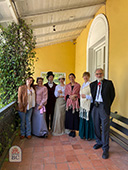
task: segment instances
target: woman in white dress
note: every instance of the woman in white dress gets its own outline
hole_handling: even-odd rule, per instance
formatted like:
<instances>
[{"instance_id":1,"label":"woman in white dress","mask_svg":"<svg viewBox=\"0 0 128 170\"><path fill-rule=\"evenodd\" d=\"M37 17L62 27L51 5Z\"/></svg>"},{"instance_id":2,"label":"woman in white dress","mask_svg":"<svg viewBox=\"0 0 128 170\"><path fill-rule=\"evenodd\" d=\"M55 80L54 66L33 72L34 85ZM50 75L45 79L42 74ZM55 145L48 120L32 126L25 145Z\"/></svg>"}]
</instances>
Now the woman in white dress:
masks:
<instances>
[{"instance_id":1,"label":"woman in white dress","mask_svg":"<svg viewBox=\"0 0 128 170\"><path fill-rule=\"evenodd\" d=\"M53 125L52 130L53 128L53 133L51 133L55 136L58 136L64 134L65 132L65 118L66 104L64 99L65 89L65 83L64 85L65 78L64 76L60 76L59 79L60 84L56 86L55 91L54 93L57 99L56 100L54 112Z\"/></svg>"}]
</instances>

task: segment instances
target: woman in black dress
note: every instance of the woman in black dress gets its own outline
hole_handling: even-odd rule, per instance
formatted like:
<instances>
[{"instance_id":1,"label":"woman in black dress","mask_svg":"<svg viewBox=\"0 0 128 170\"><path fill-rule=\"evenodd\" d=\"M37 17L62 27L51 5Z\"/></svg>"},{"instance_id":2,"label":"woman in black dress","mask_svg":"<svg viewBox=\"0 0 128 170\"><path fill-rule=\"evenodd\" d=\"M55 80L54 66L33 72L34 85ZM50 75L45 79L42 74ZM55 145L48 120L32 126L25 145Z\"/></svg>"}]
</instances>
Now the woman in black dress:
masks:
<instances>
[{"instance_id":1,"label":"woman in black dress","mask_svg":"<svg viewBox=\"0 0 128 170\"><path fill-rule=\"evenodd\" d=\"M69 77L70 83L66 85L65 89L65 93L66 107L66 113L65 124L65 128L71 130L69 134L69 136L75 137L76 135L75 130L79 130L79 107L80 93L79 95L80 89L80 83L79 85L76 81L75 83L75 78L76 78L74 74L72 73L68 75L70 76Z\"/></svg>"}]
</instances>

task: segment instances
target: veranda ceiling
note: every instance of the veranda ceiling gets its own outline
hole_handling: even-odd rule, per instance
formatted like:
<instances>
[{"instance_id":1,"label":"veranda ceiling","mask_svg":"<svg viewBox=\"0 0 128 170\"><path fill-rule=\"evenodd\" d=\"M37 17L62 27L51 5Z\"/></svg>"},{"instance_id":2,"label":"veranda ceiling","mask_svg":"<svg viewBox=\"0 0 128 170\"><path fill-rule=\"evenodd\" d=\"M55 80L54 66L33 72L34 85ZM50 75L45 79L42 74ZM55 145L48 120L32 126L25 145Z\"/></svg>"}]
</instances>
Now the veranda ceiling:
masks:
<instances>
[{"instance_id":1,"label":"veranda ceiling","mask_svg":"<svg viewBox=\"0 0 128 170\"><path fill-rule=\"evenodd\" d=\"M10 22L14 21L18 23L18 17L19 17L23 19L29 24L31 24L31 28L32 28L34 32L34 36L36 37L36 43L37 41L36 47L47 46L49 45L76 39L80 34L83 29L85 28L89 21L93 18L95 14L98 10L105 2L107 0L0 0L0 22L3 26L7 26Z\"/></svg>"}]
</instances>

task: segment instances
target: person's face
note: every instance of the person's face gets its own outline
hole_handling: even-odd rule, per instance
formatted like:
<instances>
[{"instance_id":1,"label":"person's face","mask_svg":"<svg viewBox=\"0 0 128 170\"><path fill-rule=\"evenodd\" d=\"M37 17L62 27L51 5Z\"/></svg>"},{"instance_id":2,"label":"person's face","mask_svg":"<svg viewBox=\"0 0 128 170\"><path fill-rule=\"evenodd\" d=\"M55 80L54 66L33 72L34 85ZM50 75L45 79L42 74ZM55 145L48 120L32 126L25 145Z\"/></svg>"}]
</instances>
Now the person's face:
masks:
<instances>
[{"instance_id":1,"label":"person's face","mask_svg":"<svg viewBox=\"0 0 128 170\"><path fill-rule=\"evenodd\" d=\"M63 84L64 83L64 79L62 78L59 79L60 84Z\"/></svg>"},{"instance_id":2,"label":"person's face","mask_svg":"<svg viewBox=\"0 0 128 170\"><path fill-rule=\"evenodd\" d=\"M42 86L43 83L42 79L38 79L38 83L37 81L38 86Z\"/></svg>"},{"instance_id":3,"label":"person's face","mask_svg":"<svg viewBox=\"0 0 128 170\"><path fill-rule=\"evenodd\" d=\"M75 81L75 77L72 75L70 75L69 78L70 82L74 82Z\"/></svg>"},{"instance_id":4,"label":"person's face","mask_svg":"<svg viewBox=\"0 0 128 170\"><path fill-rule=\"evenodd\" d=\"M96 78L96 79L100 81L101 80L103 80L103 77L104 75L102 70L97 70L95 74Z\"/></svg>"},{"instance_id":5,"label":"person's face","mask_svg":"<svg viewBox=\"0 0 128 170\"><path fill-rule=\"evenodd\" d=\"M83 77L84 81L84 82L88 82L89 80L89 75L88 77L87 75Z\"/></svg>"},{"instance_id":6,"label":"person's face","mask_svg":"<svg viewBox=\"0 0 128 170\"><path fill-rule=\"evenodd\" d=\"M54 77L52 75L48 77L48 81L51 82L53 82Z\"/></svg>"},{"instance_id":7,"label":"person's face","mask_svg":"<svg viewBox=\"0 0 128 170\"><path fill-rule=\"evenodd\" d=\"M26 80L26 84L27 86L32 84L33 80L31 77L30 79Z\"/></svg>"}]
</instances>

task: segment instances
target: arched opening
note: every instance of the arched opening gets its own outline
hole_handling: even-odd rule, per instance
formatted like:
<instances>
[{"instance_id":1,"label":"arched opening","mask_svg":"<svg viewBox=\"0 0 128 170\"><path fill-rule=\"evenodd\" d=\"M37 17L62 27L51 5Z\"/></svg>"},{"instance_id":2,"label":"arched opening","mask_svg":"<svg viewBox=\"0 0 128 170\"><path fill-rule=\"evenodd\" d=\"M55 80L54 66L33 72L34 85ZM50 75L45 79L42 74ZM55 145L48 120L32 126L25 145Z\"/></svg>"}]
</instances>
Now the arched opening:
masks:
<instances>
[{"instance_id":1,"label":"arched opening","mask_svg":"<svg viewBox=\"0 0 128 170\"><path fill-rule=\"evenodd\" d=\"M105 74L105 78L108 78L108 30L109 30L108 26L108 22L106 16L104 14L100 14L98 15L97 15L92 23L91 27L90 27L87 44L87 70L90 72L91 76L91 81L96 79L94 73L96 68L103 68Z\"/></svg>"}]
</instances>

